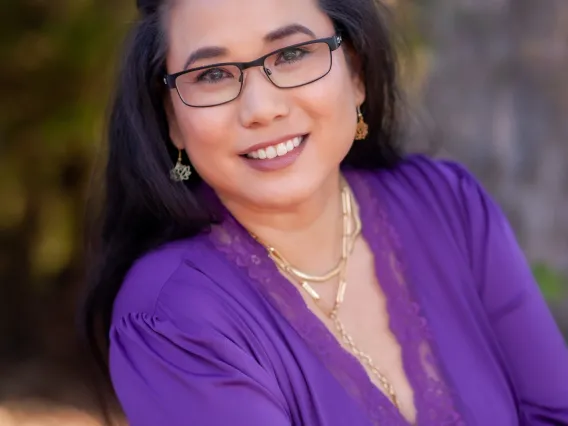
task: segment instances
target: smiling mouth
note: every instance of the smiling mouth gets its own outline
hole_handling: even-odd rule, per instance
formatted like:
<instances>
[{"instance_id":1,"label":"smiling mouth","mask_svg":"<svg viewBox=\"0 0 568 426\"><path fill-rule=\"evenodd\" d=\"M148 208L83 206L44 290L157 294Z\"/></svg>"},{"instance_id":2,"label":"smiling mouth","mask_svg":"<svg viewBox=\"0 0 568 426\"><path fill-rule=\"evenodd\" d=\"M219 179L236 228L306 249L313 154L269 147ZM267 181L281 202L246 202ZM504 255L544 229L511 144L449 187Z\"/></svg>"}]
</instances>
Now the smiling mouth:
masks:
<instances>
[{"instance_id":1,"label":"smiling mouth","mask_svg":"<svg viewBox=\"0 0 568 426\"><path fill-rule=\"evenodd\" d=\"M243 156L249 159L260 160L268 160L273 159L277 157L282 157L300 147L306 138L307 135L292 138L287 141L253 151L244 155Z\"/></svg>"}]
</instances>

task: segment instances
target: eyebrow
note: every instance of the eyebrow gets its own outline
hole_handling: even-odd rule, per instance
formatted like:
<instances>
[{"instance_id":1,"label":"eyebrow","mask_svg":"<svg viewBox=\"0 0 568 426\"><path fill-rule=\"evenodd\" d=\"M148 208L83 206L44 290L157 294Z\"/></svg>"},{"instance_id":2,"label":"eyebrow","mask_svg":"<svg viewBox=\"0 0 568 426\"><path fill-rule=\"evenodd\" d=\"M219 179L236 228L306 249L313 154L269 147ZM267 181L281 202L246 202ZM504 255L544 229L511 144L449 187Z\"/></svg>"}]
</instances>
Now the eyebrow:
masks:
<instances>
[{"instance_id":1,"label":"eyebrow","mask_svg":"<svg viewBox=\"0 0 568 426\"><path fill-rule=\"evenodd\" d=\"M309 36L313 38L317 38L313 31L303 25L295 23L277 29L267 34L264 38L264 42L272 42L277 41L298 33L304 34Z\"/></svg>"},{"instance_id":2,"label":"eyebrow","mask_svg":"<svg viewBox=\"0 0 568 426\"><path fill-rule=\"evenodd\" d=\"M264 36L263 40L268 43L274 42L291 36L298 33L307 35L315 39L316 37L315 33L305 26L300 24L293 24L287 25L272 31ZM200 60L217 58L228 54L228 49L217 46L206 46L198 49L190 54L184 66L184 70L186 70L194 63Z\"/></svg>"}]
</instances>

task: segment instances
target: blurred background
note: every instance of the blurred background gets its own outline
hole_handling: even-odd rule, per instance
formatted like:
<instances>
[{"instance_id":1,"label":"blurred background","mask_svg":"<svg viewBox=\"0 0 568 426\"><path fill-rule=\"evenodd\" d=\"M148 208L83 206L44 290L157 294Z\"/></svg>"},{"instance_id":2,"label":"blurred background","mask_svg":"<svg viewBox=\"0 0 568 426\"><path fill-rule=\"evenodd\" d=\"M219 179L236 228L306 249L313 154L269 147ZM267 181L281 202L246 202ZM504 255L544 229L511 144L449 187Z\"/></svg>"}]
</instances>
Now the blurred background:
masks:
<instances>
[{"instance_id":1,"label":"blurred background","mask_svg":"<svg viewBox=\"0 0 568 426\"><path fill-rule=\"evenodd\" d=\"M96 405L85 374L87 363L74 338L74 314L82 280L87 193L94 166L103 145L106 114L122 40L135 15L133 0L6 0L0 13L0 268L0 426L63 425L98 425ZM568 337L568 4L567 0L390 0L400 53L407 111L404 136L413 150L436 149L438 154L456 159L466 164L500 203L510 219L542 289L564 333Z\"/></svg>"}]
</instances>

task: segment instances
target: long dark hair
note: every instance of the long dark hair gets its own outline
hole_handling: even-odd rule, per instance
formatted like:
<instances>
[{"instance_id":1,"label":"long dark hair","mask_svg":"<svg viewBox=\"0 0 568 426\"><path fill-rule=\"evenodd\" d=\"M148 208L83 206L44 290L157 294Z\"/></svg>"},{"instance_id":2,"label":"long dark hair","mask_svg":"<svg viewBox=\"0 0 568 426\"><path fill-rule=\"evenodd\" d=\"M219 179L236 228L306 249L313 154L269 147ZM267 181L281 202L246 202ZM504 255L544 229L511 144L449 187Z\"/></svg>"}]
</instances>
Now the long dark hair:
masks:
<instances>
[{"instance_id":1,"label":"long dark hair","mask_svg":"<svg viewBox=\"0 0 568 426\"><path fill-rule=\"evenodd\" d=\"M189 237L207 230L213 219L205 206L200 205L192 190L200 179L196 172L185 185L170 181L169 173L177 154L170 140L164 102L166 88L162 81L165 70L166 39L163 30L164 17L167 12L167 0L138 0L140 16L129 37L111 112L108 131L108 153L104 182L104 193L100 211L100 223L95 233L94 253L88 273L89 284L80 314L80 327L90 349L107 375L106 356L113 303L126 273L136 259L148 251L168 241ZM388 168L394 166L402 156L397 137L397 96L395 58L385 18L388 11L375 0L320 0L320 7L332 20L335 26L355 55L354 63L366 83L366 101L361 109L370 128L367 140L354 143L343 164L356 168Z\"/></svg>"}]
</instances>

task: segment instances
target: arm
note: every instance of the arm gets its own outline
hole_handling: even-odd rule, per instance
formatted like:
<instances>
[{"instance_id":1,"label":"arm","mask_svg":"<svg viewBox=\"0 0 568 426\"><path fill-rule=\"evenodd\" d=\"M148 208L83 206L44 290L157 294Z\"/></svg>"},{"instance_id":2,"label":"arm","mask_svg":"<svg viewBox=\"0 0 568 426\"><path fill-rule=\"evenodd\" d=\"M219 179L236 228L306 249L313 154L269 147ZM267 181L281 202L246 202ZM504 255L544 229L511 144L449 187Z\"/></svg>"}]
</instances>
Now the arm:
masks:
<instances>
[{"instance_id":1,"label":"arm","mask_svg":"<svg viewBox=\"0 0 568 426\"><path fill-rule=\"evenodd\" d=\"M472 267L479 287L479 292L510 373L519 400L521 417L527 426L568 425L568 350L534 279L524 256L506 219L498 207L467 172L463 171L459 188L464 204L468 227Z\"/></svg>"},{"instance_id":2,"label":"arm","mask_svg":"<svg viewBox=\"0 0 568 426\"><path fill-rule=\"evenodd\" d=\"M207 425L248 426L290 426L290 421L283 402L277 391L274 380L252 357L241 349L229 339L210 327L198 324L187 324L182 332L170 322L141 314L126 316L111 329L110 369L114 387L131 426L156 426L161 425L176 426Z\"/></svg>"}]
</instances>

